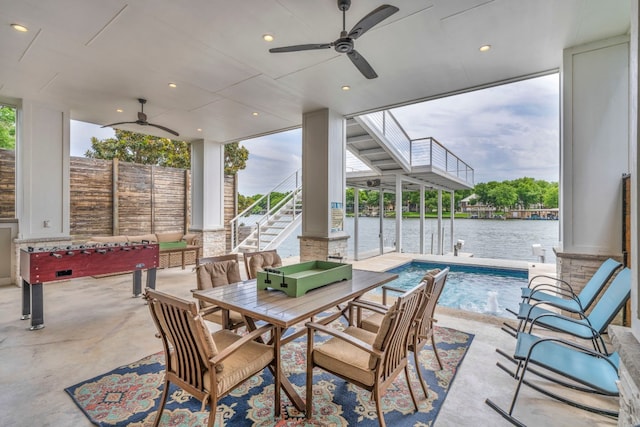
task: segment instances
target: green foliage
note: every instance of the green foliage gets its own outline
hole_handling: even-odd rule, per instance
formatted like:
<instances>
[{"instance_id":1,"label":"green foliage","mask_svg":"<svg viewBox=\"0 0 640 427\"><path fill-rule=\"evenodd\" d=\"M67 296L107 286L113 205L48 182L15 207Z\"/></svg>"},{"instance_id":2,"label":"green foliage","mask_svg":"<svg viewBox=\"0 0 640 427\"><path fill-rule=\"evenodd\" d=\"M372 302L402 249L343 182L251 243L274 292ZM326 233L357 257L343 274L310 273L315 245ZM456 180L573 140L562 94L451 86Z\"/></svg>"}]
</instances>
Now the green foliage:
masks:
<instances>
[{"instance_id":1,"label":"green foliage","mask_svg":"<svg viewBox=\"0 0 640 427\"><path fill-rule=\"evenodd\" d=\"M85 153L86 157L91 158L111 160L115 158L127 162L186 169L190 168L191 160L190 143L116 129L114 138L99 140L95 137L91 137L91 148ZM248 150L237 142L225 145L225 174L232 175L245 168L248 157Z\"/></svg>"},{"instance_id":2,"label":"green foliage","mask_svg":"<svg viewBox=\"0 0 640 427\"><path fill-rule=\"evenodd\" d=\"M225 168L224 173L227 175L235 175L238 171L246 168L246 162L248 158L249 152L247 148L239 145L239 142L235 142L230 144L225 145Z\"/></svg>"},{"instance_id":3,"label":"green foliage","mask_svg":"<svg viewBox=\"0 0 640 427\"><path fill-rule=\"evenodd\" d=\"M0 148L13 150L15 149L16 117L16 110L12 107L0 105Z\"/></svg>"},{"instance_id":4,"label":"green foliage","mask_svg":"<svg viewBox=\"0 0 640 427\"><path fill-rule=\"evenodd\" d=\"M122 161L143 164L188 169L190 165L190 145L186 142L173 140L116 129L114 138L99 140L95 137L91 137L91 148L85 153L85 157L110 160L116 158Z\"/></svg>"},{"instance_id":5,"label":"green foliage","mask_svg":"<svg viewBox=\"0 0 640 427\"><path fill-rule=\"evenodd\" d=\"M481 204L494 206L500 211L516 208L528 208L533 207L558 208L558 183L544 181L526 177L511 181L479 183L472 190L460 190L454 192L454 207L458 207L461 200L475 193L478 198L471 200L470 205ZM402 217L419 217L419 191L410 192L405 190L402 197L402 204L405 208ZM375 190L359 190L359 211L377 210L379 201L379 192ZM425 191L425 217L435 217L438 206L438 191ZM395 195L391 193L384 193L385 216L394 216L393 210L389 210L395 203ZM449 217L451 192L442 191L442 207L445 217ZM350 212L353 212L354 196L354 188L347 188L345 194L346 204ZM251 200L257 200L261 195L254 195Z\"/></svg>"}]
</instances>

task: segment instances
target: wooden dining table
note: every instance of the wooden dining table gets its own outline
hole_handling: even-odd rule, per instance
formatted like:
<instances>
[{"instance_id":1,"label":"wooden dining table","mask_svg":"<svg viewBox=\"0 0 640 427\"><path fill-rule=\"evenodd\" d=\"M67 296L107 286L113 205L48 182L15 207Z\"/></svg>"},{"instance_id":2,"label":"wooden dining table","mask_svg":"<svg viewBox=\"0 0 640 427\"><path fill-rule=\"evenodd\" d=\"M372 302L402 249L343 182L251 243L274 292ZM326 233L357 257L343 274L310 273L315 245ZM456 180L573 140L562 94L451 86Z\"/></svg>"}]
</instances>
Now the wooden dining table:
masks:
<instances>
[{"instance_id":1,"label":"wooden dining table","mask_svg":"<svg viewBox=\"0 0 640 427\"><path fill-rule=\"evenodd\" d=\"M258 290L256 279L194 292L193 296L202 301L221 307L223 311L223 325L228 323L226 319L230 310L241 313L245 319L247 325L250 330L255 329L255 321L263 321L275 325L272 340L277 355L273 367L275 394L275 416L280 417L280 388L284 391L299 411L305 411L305 402L282 371L280 357L282 345L305 334L305 327L282 338L286 330L304 322L312 320L327 324L348 313L342 304L360 297L367 292L393 280L399 276L395 273L381 272L353 269L351 279L330 284L314 289L299 297L289 297L284 292L276 290ZM318 314L337 307L339 308L321 319L313 318Z\"/></svg>"}]
</instances>

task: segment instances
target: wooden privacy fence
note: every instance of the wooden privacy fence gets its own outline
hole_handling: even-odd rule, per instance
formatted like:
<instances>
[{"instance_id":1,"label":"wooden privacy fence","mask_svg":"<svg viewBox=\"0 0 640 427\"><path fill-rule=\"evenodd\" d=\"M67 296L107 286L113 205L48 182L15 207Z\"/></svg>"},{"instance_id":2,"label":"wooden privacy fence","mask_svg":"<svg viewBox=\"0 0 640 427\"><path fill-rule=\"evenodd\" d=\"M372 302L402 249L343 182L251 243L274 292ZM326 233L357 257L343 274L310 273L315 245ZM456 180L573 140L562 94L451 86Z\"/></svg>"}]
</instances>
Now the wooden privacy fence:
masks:
<instances>
[{"instance_id":1,"label":"wooden privacy fence","mask_svg":"<svg viewBox=\"0 0 640 427\"><path fill-rule=\"evenodd\" d=\"M91 236L132 235L173 231L182 231L186 234L189 230L191 213L191 189L190 170L145 165L108 160L92 159L81 157L70 157L70 233L74 241L86 240ZM0 149L0 219L12 219L16 217L15 208L15 154L13 150ZM225 227L229 236L230 231L228 223L237 213L237 175L225 175L224 207Z\"/></svg>"},{"instance_id":2,"label":"wooden privacy fence","mask_svg":"<svg viewBox=\"0 0 640 427\"><path fill-rule=\"evenodd\" d=\"M190 172L187 170L122 162L116 160L103 160L72 157L70 161L70 222L71 234L74 240L84 240L91 236L102 235L134 235L159 232L178 231L188 232L188 219L190 215Z\"/></svg>"}]
</instances>

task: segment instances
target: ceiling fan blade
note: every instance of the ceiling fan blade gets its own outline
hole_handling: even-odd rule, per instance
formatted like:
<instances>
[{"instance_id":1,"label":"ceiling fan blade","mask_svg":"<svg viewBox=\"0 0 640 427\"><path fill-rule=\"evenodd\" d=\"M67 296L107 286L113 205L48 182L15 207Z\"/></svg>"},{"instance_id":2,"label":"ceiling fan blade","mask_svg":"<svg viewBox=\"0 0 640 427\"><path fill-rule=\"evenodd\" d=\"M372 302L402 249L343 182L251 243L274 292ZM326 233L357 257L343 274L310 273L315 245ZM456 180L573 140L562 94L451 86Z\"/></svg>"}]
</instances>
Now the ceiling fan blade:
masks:
<instances>
[{"instance_id":1,"label":"ceiling fan blade","mask_svg":"<svg viewBox=\"0 0 640 427\"><path fill-rule=\"evenodd\" d=\"M356 50L353 50L347 53L349 58L352 62L364 76L368 79L373 79L378 77L378 76L371 66Z\"/></svg>"},{"instance_id":2,"label":"ceiling fan blade","mask_svg":"<svg viewBox=\"0 0 640 427\"><path fill-rule=\"evenodd\" d=\"M166 127L160 125L149 123L147 123L147 125L155 127L165 131L172 134L176 136L180 136L178 135L180 134L175 131Z\"/></svg>"},{"instance_id":3,"label":"ceiling fan blade","mask_svg":"<svg viewBox=\"0 0 640 427\"><path fill-rule=\"evenodd\" d=\"M295 45L283 47L269 49L269 52L274 53L292 52L299 51L309 50L326 49L332 47L331 43L326 43L324 44L311 44Z\"/></svg>"},{"instance_id":4,"label":"ceiling fan blade","mask_svg":"<svg viewBox=\"0 0 640 427\"><path fill-rule=\"evenodd\" d=\"M348 34L348 38L356 39L373 27L390 16L399 11L397 7L389 5L382 5L371 12L359 21Z\"/></svg>"},{"instance_id":5,"label":"ceiling fan blade","mask_svg":"<svg viewBox=\"0 0 640 427\"><path fill-rule=\"evenodd\" d=\"M129 121L125 122L120 122L109 124L100 127L103 128L108 127L112 127L117 125L128 124L134 124L138 123L134 121L132 122Z\"/></svg>"}]
</instances>

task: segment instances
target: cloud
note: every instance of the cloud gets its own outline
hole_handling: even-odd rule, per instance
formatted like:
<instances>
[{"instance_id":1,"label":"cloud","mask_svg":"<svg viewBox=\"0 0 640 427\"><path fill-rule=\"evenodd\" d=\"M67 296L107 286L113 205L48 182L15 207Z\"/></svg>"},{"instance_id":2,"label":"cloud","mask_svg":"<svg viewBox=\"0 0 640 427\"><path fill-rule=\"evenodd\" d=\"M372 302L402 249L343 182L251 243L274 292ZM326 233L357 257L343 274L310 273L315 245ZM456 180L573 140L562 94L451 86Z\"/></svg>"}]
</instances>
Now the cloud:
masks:
<instances>
[{"instance_id":1,"label":"cloud","mask_svg":"<svg viewBox=\"0 0 640 427\"><path fill-rule=\"evenodd\" d=\"M264 194L275 187L286 178L302 167L302 142L301 129L293 130L242 141L241 145L250 150L246 168L238 172L238 187L240 194L247 196L258 194Z\"/></svg>"},{"instance_id":2,"label":"cloud","mask_svg":"<svg viewBox=\"0 0 640 427\"><path fill-rule=\"evenodd\" d=\"M526 176L549 181L558 181L559 169L559 88L558 73L537 78L394 109L393 113L411 138L433 137L468 164L475 170L475 182L500 181Z\"/></svg>"}]
</instances>

